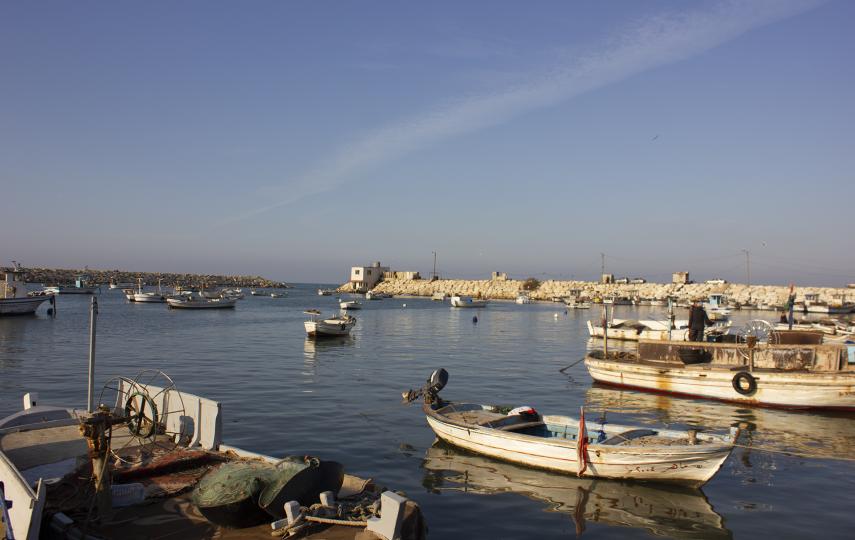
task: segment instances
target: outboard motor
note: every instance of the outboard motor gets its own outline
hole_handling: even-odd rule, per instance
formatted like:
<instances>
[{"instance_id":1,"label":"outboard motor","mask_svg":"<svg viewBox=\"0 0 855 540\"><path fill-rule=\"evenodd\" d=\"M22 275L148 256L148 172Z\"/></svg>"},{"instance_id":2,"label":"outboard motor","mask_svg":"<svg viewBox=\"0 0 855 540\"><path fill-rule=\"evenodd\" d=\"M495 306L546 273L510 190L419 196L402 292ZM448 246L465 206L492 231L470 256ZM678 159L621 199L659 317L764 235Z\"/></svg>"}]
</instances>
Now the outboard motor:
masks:
<instances>
[{"instance_id":1,"label":"outboard motor","mask_svg":"<svg viewBox=\"0 0 855 540\"><path fill-rule=\"evenodd\" d=\"M443 368L439 368L433 372L423 387L417 390L411 390L402 393L402 398L405 403L409 403L423 396L428 403L439 401L438 394L447 384L449 377L448 372Z\"/></svg>"},{"instance_id":2,"label":"outboard motor","mask_svg":"<svg viewBox=\"0 0 855 540\"><path fill-rule=\"evenodd\" d=\"M447 384L449 377L448 371L443 368L439 368L432 373L427 382L426 391L432 395L437 395Z\"/></svg>"}]
</instances>

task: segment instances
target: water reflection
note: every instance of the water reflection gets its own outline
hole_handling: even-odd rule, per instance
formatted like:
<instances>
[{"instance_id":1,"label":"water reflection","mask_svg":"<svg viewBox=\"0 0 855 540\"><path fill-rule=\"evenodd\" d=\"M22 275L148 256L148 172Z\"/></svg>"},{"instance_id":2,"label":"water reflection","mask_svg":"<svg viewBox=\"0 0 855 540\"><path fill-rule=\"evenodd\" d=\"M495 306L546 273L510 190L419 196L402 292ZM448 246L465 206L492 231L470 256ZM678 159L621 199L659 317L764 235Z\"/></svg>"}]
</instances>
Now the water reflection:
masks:
<instances>
[{"instance_id":1,"label":"water reflection","mask_svg":"<svg viewBox=\"0 0 855 540\"><path fill-rule=\"evenodd\" d=\"M352 345L355 339L350 335L345 336L332 336L317 338L313 338L307 337L304 341L304 357L308 360L315 360L326 351L338 349Z\"/></svg>"},{"instance_id":2,"label":"water reflection","mask_svg":"<svg viewBox=\"0 0 855 540\"><path fill-rule=\"evenodd\" d=\"M595 384L586 391L586 406L594 415L601 411L608 411L608 415L626 415L643 423L698 427L714 430L726 430L732 426L740 426L744 432L740 443L777 452L790 452L817 458L832 458L848 456L855 445L855 425L852 415L842 414L824 414L778 410L765 408L751 408L741 405L705 400L697 400L609 387Z\"/></svg>"},{"instance_id":3,"label":"water reflection","mask_svg":"<svg viewBox=\"0 0 855 540\"><path fill-rule=\"evenodd\" d=\"M568 514L575 524L577 536L585 531L587 523L592 522L608 525L643 529L654 535L681 538L732 538L732 534L724 525L724 520L713 508L701 490L673 487L580 478L531 469L468 453L438 441L428 449L422 464L424 471L423 485L431 492L438 493L448 490L485 494L516 493L535 500L547 503L547 510Z\"/></svg>"}]
</instances>

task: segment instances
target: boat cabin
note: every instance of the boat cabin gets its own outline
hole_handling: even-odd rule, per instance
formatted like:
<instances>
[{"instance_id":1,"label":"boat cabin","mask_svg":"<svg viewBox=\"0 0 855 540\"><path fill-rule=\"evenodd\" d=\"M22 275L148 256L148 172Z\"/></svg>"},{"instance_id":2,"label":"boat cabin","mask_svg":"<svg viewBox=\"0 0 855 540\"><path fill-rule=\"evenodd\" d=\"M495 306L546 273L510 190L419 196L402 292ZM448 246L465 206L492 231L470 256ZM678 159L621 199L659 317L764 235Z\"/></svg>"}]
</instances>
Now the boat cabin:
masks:
<instances>
[{"instance_id":1,"label":"boat cabin","mask_svg":"<svg viewBox=\"0 0 855 540\"><path fill-rule=\"evenodd\" d=\"M710 294L708 297L708 307L713 308L719 308L726 307L727 303L727 299L726 295L722 294Z\"/></svg>"},{"instance_id":2,"label":"boat cabin","mask_svg":"<svg viewBox=\"0 0 855 540\"><path fill-rule=\"evenodd\" d=\"M16 263L14 268L5 272L5 280L2 284L2 295L0 298L7 299L27 297L27 291L25 283L23 280L23 269Z\"/></svg>"}]
</instances>

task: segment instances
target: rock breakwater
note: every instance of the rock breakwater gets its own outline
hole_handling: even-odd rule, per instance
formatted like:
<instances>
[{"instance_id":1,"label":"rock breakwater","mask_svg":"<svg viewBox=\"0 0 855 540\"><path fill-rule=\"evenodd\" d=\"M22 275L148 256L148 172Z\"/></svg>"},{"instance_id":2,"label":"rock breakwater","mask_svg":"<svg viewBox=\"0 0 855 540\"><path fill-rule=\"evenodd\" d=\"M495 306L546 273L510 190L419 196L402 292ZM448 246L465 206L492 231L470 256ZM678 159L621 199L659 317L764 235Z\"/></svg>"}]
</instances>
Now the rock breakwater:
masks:
<instances>
[{"instance_id":1,"label":"rock breakwater","mask_svg":"<svg viewBox=\"0 0 855 540\"><path fill-rule=\"evenodd\" d=\"M755 304L782 305L788 300L789 288L785 286L764 285L724 284L659 284L655 283L633 284L601 284L595 282L546 280L533 290L525 291L534 300L548 301L554 298L575 295L591 299L613 296L663 300L671 296L681 300L702 299L713 293L724 293L733 302L741 304ZM436 293L456 294L491 299L515 299L524 289L522 280L463 280L444 279L435 281L419 280L386 280L375 286L376 291L396 295L430 296ZM796 287L797 301L803 300L805 294L818 294L821 301L831 301L834 295L847 295L847 300L855 300L855 293L852 289L823 287Z\"/></svg>"},{"instance_id":2,"label":"rock breakwater","mask_svg":"<svg viewBox=\"0 0 855 540\"><path fill-rule=\"evenodd\" d=\"M78 276L86 275L92 283L107 284L112 281L118 283L137 283L138 278L142 278L144 285L156 285L160 279L163 285L171 286L178 285L189 287L265 287L278 288L287 287L285 283L270 280L259 276L230 275L214 275L179 273L135 272L122 270L64 269L42 268L26 268L24 277L26 282L48 285L65 284L73 283ZM1 268L0 272L10 270L10 268Z\"/></svg>"}]
</instances>

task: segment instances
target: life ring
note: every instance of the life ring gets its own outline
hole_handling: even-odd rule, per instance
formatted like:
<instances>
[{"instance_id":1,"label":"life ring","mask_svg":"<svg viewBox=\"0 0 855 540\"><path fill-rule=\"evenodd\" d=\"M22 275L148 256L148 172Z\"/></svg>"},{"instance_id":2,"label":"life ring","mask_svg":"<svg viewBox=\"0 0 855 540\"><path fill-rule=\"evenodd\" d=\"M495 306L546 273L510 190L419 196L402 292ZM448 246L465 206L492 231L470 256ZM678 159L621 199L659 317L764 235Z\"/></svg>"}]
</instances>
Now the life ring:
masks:
<instances>
[{"instance_id":1,"label":"life ring","mask_svg":"<svg viewBox=\"0 0 855 540\"><path fill-rule=\"evenodd\" d=\"M751 395L757 390L757 381L755 377L749 373L744 371L742 371L733 376L732 382L732 386L737 393L744 395ZM747 388L743 386L742 382L743 378L747 383Z\"/></svg>"}]
</instances>

